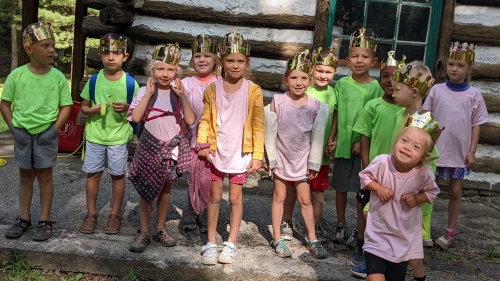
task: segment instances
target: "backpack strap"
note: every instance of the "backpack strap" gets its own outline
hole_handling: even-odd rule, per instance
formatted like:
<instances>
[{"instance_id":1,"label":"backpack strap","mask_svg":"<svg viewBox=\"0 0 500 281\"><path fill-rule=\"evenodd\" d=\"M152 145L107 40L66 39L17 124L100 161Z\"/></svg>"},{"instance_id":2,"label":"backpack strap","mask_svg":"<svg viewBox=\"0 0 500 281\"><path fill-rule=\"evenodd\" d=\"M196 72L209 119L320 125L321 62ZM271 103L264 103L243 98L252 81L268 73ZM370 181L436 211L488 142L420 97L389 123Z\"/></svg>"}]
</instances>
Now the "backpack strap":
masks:
<instances>
[{"instance_id":1,"label":"backpack strap","mask_svg":"<svg viewBox=\"0 0 500 281\"><path fill-rule=\"evenodd\" d=\"M90 101L96 104L95 95L96 86L96 82L98 77L98 73L94 73L90 78L89 83L89 97Z\"/></svg>"},{"instance_id":2,"label":"backpack strap","mask_svg":"<svg viewBox=\"0 0 500 281\"><path fill-rule=\"evenodd\" d=\"M131 104L135 90L135 79L127 72L125 72L126 78L127 96L127 103L130 104Z\"/></svg>"}]
</instances>

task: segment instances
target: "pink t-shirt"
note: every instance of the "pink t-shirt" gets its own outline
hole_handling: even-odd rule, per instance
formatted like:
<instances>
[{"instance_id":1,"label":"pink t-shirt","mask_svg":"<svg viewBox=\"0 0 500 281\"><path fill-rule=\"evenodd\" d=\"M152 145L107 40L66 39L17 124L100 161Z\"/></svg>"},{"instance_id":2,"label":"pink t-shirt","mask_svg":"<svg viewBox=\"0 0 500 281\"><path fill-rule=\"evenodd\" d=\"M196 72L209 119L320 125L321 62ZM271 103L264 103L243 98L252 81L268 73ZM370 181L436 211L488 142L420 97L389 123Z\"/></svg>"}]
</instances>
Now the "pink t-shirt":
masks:
<instances>
[{"instance_id":1,"label":"pink t-shirt","mask_svg":"<svg viewBox=\"0 0 500 281\"><path fill-rule=\"evenodd\" d=\"M216 111L217 119L216 123L217 135L217 148L216 155L212 157L213 165L220 171L226 173L241 173L246 172L246 168L252 159L252 153L242 153L244 127L245 121L248 115L248 80L244 79L240 88L236 93L228 94L224 91L222 79L215 82L216 90Z\"/></svg>"},{"instance_id":2,"label":"pink t-shirt","mask_svg":"<svg viewBox=\"0 0 500 281\"><path fill-rule=\"evenodd\" d=\"M167 142L171 140L175 135L179 134L180 130L180 126L178 125L174 116L164 116L145 122L145 128L154 136L159 139ZM158 96L155 102L154 107L160 109L171 112L172 108L170 98L170 90L162 90L158 89ZM135 99L133 100L127 113L127 120L132 121L132 112L136 106L140 103L146 92L146 87L141 87L138 92ZM175 161L177 158L178 152L177 146L172 152L172 156ZM161 114L161 112L155 111L150 111L149 117L157 116ZM182 107L180 108L181 116L183 112Z\"/></svg>"},{"instance_id":3,"label":"pink t-shirt","mask_svg":"<svg viewBox=\"0 0 500 281\"><path fill-rule=\"evenodd\" d=\"M359 173L361 184L361 189L365 189L370 182L375 181L386 188L391 189L394 193L394 198L384 204L373 191L370 198L370 204L365 233L365 241L363 249L368 252L391 262L397 263L414 259L423 259L422 226L422 212L421 205L411 208L400 199L403 193L417 194L424 191L431 204L438 194L439 189L435 182L435 177L431 167L425 166L419 169L415 168L406 173L398 172L391 161L392 155L383 154L375 157L368 167Z\"/></svg>"},{"instance_id":4,"label":"pink t-shirt","mask_svg":"<svg viewBox=\"0 0 500 281\"><path fill-rule=\"evenodd\" d=\"M456 92L449 89L444 82L432 87L430 92L422 108L432 112L434 118L439 122L439 126L445 128L437 142L437 146L440 156L437 160L437 166L446 167L465 168L465 159L470 148L471 142L472 127L478 126L489 121L488 114L484 100L480 92L477 88L471 86L468 90L460 92Z\"/></svg>"},{"instance_id":5,"label":"pink t-shirt","mask_svg":"<svg viewBox=\"0 0 500 281\"><path fill-rule=\"evenodd\" d=\"M278 131L276 143L276 155L277 160L276 167L274 171L279 177L289 181L299 181L305 179L307 175L309 154L311 146L311 135L315 118L319 110L321 103L316 99L308 96L308 103L302 106L295 104L291 99L288 92L282 95L274 95L274 106L278 119Z\"/></svg>"},{"instance_id":6,"label":"pink t-shirt","mask_svg":"<svg viewBox=\"0 0 500 281\"><path fill-rule=\"evenodd\" d=\"M185 92L189 99L196 116L196 120L195 123L188 127L188 131L186 136L190 142L191 148L195 147L197 143L197 134L199 122L204 107L203 98L204 91L212 82L217 81L221 77L215 76L205 81L200 80L197 76L193 76L191 77L187 77L182 80Z\"/></svg>"}]
</instances>

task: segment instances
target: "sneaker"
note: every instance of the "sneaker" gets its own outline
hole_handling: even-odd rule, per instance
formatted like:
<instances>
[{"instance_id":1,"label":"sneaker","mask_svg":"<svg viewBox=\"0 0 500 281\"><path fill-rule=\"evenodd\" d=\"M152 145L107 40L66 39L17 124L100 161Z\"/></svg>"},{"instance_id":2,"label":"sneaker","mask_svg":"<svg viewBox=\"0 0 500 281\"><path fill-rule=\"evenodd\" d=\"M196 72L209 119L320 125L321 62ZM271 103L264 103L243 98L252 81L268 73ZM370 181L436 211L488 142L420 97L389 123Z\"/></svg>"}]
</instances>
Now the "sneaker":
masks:
<instances>
[{"instance_id":1,"label":"sneaker","mask_svg":"<svg viewBox=\"0 0 500 281\"><path fill-rule=\"evenodd\" d=\"M193 230L196 228L196 215L193 211L189 211L184 217L183 219L182 228L184 231L188 231Z\"/></svg>"},{"instance_id":2,"label":"sneaker","mask_svg":"<svg viewBox=\"0 0 500 281\"><path fill-rule=\"evenodd\" d=\"M335 236L333 240L333 242L341 244L345 243L346 237L346 232L345 228L343 224L338 224L336 227L336 232Z\"/></svg>"},{"instance_id":3,"label":"sneaker","mask_svg":"<svg viewBox=\"0 0 500 281\"><path fill-rule=\"evenodd\" d=\"M162 246L167 247L171 247L176 245L177 241L172 237L166 233L165 229L158 229L155 237L160 243Z\"/></svg>"},{"instance_id":4,"label":"sneaker","mask_svg":"<svg viewBox=\"0 0 500 281\"><path fill-rule=\"evenodd\" d=\"M315 231L317 240L319 240L321 242L325 242L327 241L326 236L326 232L322 226L321 223L316 223L315 226Z\"/></svg>"},{"instance_id":5,"label":"sneaker","mask_svg":"<svg viewBox=\"0 0 500 281\"><path fill-rule=\"evenodd\" d=\"M130 247L129 248L130 251L135 252L143 252L146 248L151 242L152 241L150 237L147 233L144 233L139 230L136 232L138 233L137 235L134 239Z\"/></svg>"},{"instance_id":6,"label":"sneaker","mask_svg":"<svg viewBox=\"0 0 500 281\"><path fill-rule=\"evenodd\" d=\"M47 240L51 237L52 233L52 226L53 222L49 221L39 221L37 229L32 239L35 241L43 241Z\"/></svg>"},{"instance_id":7,"label":"sneaker","mask_svg":"<svg viewBox=\"0 0 500 281\"><path fill-rule=\"evenodd\" d=\"M224 246L219 256L218 261L220 263L226 264L230 264L234 262L237 254L237 247L231 242L227 241L223 243Z\"/></svg>"},{"instance_id":8,"label":"sneaker","mask_svg":"<svg viewBox=\"0 0 500 281\"><path fill-rule=\"evenodd\" d=\"M275 249L275 253L276 253L278 257L291 257L293 253L287 245L284 239L282 238L272 242L272 245Z\"/></svg>"},{"instance_id":9,"label":"sneaker","mask_svg":"<svg viewBox=\"0 0 500 281\"><path fill-rule=\"evenodd\" d=\"M206 210L202 213L201 217L200 226L200 230L199 228L200 233L205 234L207 233L207 212Z\"/></svg>"},{"instance_id":10,"label":"sneaker","mask_svg":"<svg viewBox=\"0 0 500 281\"><path fill-rule=\"evenodd\" d=\"M357 245L355 249L355 252L351 259L351 265L354 266L358 266L364 264L365 264L365 255L361 245Z\"/></svg>"},{"instance_id":11,"label":"sneaker","mask_svg":"<svg viewBox=\"0 0 500 281\"><path fill-rule=\"evenodd\" d=\"M435 244L441 248L445 250L446 250L452 245L455 238L455 236L451 236L446 233L443 235L435 240Z\"/></svg>"},{"instance_id":12,"label":"sneaker","mask_svg":"<svg viewBox=\"0 0 500 281\"><path fill-rule=\"evenodd\" d=\"M313 257L319 259L323 259L327 257L327 253L325 249L323 247L320 241L316 239L317 240L309 240L307 243L307 247Z\"/></svg>"},{"instance_id":13,"label":"sneaker","mask_svg":"<svg viewBox=\"0 0 500 281\"><path fill-rule=\"evenodd\" d=\"M18 218L16 223L9 228L5 233L5 237L11 239L18 238L31 228L32 226L31 222L29 221Z\"/></svg>"},{"instance_id":14,"label":"sneaker","mask_svg":"<svg viewBox=\"0 0 500 281\"><path fill-rule=\"evenodd\" d=\"M350 248L356 248L357 244L358 234L357 230L355 230L351 233L353 234L348 238L346 242L346 246Z\"/></svg>"},{"instance_id":15,"label":"sneaker","mask_svg":"<svg viewBox=\"0 0 500 281\"><path fill-rule=\"evenodd\" d=\"M423 247L427 247L430 248L434 246L434 243L432 239L424 239L423 242Z\"/></svg>"},{"instance_id":16,"label":"sneaker","mask_svg":"<svg viewBox=\"0 0 500 281\"><path fill-rule=\"evenodd\" d=\"M367 274L366 263L361 265L351 267L351 271L354 275L362 278L366 278L367 276Z\"/></svg>"},{"instance_id":17,"label":"sneaker","mask_svg":"<svg viewBox=\"0 0 500 281\"><path fill-rule=\"evenodd\" d=\"M293 226L291 221L284 221L280 226L281 238L287 241L291 241L293 238Z\"/></svg>"},{"instance_id":18,"label":"sneaker","mask_svg":"<svg viewBox=\"0 0 500 281\"><path fill-rule=\"evenodd\" d=\"M207 265L213 265L217 264L217 245L213 243L209 242L208 241L206 245L202 247L202 264Z\"/></svg>"}]
</instances>

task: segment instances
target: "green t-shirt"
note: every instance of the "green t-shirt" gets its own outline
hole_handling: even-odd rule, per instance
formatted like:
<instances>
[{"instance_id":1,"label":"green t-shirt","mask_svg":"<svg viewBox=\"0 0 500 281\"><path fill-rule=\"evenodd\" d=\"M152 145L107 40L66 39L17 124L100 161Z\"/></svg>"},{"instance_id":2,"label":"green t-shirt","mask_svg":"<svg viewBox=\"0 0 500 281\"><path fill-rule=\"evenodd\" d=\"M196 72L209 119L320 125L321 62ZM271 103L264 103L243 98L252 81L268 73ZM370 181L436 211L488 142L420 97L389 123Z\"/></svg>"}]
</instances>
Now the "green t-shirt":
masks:
<instances>
[{"instance_id":1,"label":"green t-shirt","mask_svg":"<svg viewBox=\"0 0 500 281\"><path fill-rule=\"evenodd\" d=\"M103 145L117 145L126 143L133 137L133 130L126 117L126 112L122 113L115 112L111 106L112 102L109 97L112 96L116 102L127 102L127 97L126 76L124 72L121 78L116 81L110 81L106 79L102 69L98 75L95 87L95 102L103 106L110 105L107 109L105 115L95 115L89 116L85 131L85 136L88 141ZM89 82L87 82L80 96L86 100L90 100L89 93ZM136 81L135 85L134 98L137 93L139 87Z\"/></svg>"},{"instance_id":2,"label":"green t-shirt","mask_svg":"<svg viewBox=\"0 0 500 281\"><path fill-rule=\"evenodd\" d=\"M352 144L359 142L360 138L359 133L353 131L352 129L359 115L368 101L378 97L381 97L384 93L377 80L374 80L367 84L363 84L357 83L351 76L347 76L340 79L335 86L335 91L337 103L335 109L337 111L338 117L337 145L334 158L341 158L350 159L351 155L351 148Z\"/></svg>"},{"instance_id":3,"label":"green t-shirt","mask_svg":"<svg viewBox=\"0 0 500 281\"><path fill-rule=\"evenodd\" d=\"M17 68L8 75L2 94L2 99L6 101L12 102L13 126L17 128L24 128L31 134L37 134L42 132L49 128L52 123L56 121L59 114L59 107L64 106L71 106L73 103L68 83L64 75L53 66L47 74L41 75L34 74L29 70L27 64Z\"/></svg>"},{"instance_id":4,"label":"green t-shirt","mask_svg":"<svg viewBox=\"0 0 500 281\"><path fill-rule=\"evenodd\" d=\"M354 126L353 131L365 136L370 139L369 162L370 162L377 156L383 154L390 154L392 149L395 118L398 113L402 108L384 101L382 97L380 97L367 102L362 112L359 116Z\"/></svg>"},{"instance_id":5,"label":"green t-shirt","mask_svg":"<svg viewBox=\"0 0 500 281\"><path fill-rule=\"evenodd\" d=\"M336 103L336 98L334 88L328 85L326 89L322 90L318 90L313 87L309 87L306 92L306 94L318 100L323 103L327 104L329 107L329 115L327 123L325 130L325 137L324 144L326 144L330 134L332 123L333 115ZM330 165L330 158L323 153L322 165Z\"/></svg>"}]
</instances>

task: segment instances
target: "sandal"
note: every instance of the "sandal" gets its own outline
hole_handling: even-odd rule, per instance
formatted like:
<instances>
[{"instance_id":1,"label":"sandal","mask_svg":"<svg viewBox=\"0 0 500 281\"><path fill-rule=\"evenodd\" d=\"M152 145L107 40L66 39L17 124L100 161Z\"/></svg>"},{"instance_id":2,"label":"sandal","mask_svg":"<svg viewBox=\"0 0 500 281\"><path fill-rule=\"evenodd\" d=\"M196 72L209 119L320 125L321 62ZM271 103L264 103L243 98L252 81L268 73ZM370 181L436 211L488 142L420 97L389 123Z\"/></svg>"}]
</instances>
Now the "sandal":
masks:
<instances>
[{"instance_id":1,"label":"sandal","mask_svg":"<svg viewBox=\"0 0 500 281\"><path fill-rule=\"evenodd\" d=\"M87 234L91 234L95 232L95 228L97 223L97 215L95 214L87 214L84 219L84 220L81 225L79 231L82 233Z\"/></svg>"},{"instance_id":2,"label":"sandal","mask_svg":"<svg viewBox=\"0 0 500 281\"><path fill-rule=\"evenodd\" d=\"M319 259L323 259L327 257L327 253L326 251L319 240L309 240L307 244L307 248L308 248L310 252L313 257Z\"/></svg>"},{"instance_id":3,"label":"sandal","mask_svg":"<svg viewBox=\"0 0 500 281\"><path fill-rule=\"evenodd\" d=\"M287 245L283 238L281 238L277 240L272 242L272 244L275 249L275 253L276 253L278 257L283 257L283 258L287 257L291 257L293 253L289 247Z\"/></svg>"},{"instance_id":4,"label":"sandal","mask_svg":"<svg viewBox=\"0 0 500 281\"><path fill-rule=\"evenodd\" d=\"M175 246L177 242L175 239L166 233L165 229L158 229L155 238L159 241L162 246L169 247Z\"/></svg>"},{"instance_id":5,"label":"sandal","mask_svg":"<svg viewBox=\"0 0 500 281\"><path fill-rule=\"evenodd\" d=\"M144 233L139 230L137 231L137 235L134 239L132 243L129 248L130 251L135 252L143 252L146 248L151 242L151 239L148 233Z\"/></svg>"},{"instance_id":6,"label":"sandal","mask_svg":"<svg viewBox=\"0 0 500 281\"><path fill-rule=\"evenodd\" d=\"M18 218L16 223L14 224L6 231L5 236L7 238L12 239L20 237L22 235L31 228L32 225L30 221L19 218Z\"/></svg>"},{"instance_id":7,"label":"sandal","mask_svg":"<svg viewBox=\"0 0 500 281\"><path fill-rule=\"evenodd\" d=\"M224 245L223 249L220 254L218 260L219 263L228 264L233 263L237 254L237 247L231 242L227 241L222 244Z\"/></svg>"},{"instance_id":8,"label":"sandal","mask_svg":"<svg viewBox=\"0 0 500 281\"><path fill-rule=\"evenodd\" d=\"M104 232L106 234L115 234L119 233L121 226L122 216L119 214L111 214L108 219Z\"/></svg>"}]
</instances>

